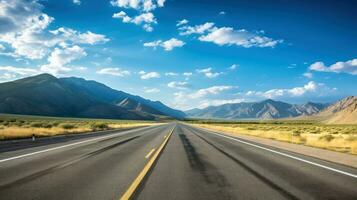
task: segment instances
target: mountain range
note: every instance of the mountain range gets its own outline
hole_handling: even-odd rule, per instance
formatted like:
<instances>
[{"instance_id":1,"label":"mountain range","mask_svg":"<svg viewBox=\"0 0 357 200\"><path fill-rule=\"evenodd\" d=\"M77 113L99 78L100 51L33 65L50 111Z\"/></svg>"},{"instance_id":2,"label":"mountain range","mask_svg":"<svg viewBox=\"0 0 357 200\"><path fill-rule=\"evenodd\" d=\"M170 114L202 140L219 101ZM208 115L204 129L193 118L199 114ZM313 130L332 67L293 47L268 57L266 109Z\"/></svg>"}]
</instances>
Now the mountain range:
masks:
<instances>
[{"instance_id":1,"label":"mountain range","mask_svg":"<svg viewBox=\"0 0 357 200\"><path fill-rule=\"evenodd\" d=\"M309 102L300 105L294 104L289 104L284 102L268 99L263 101L257 102L243 102L239 103L225 104L218 106L210 106L206 108L202 109L194 109L186 111L186 113L189 117L198 118L205 118L228 119L268 119L285 118L301 116L308 116L316 114L328 106L328 104L317 103Z\"/></svg>"},{"instance_id":2,"label":"mountain range","mask_svg":"<svg viewBox=\"0 0 357 200\"><path fill-rule=\"evenodd\" d=\"M10 82L0 83L0 113L54 116L71 117L106 118L121 119L142 119L151 120L166 117L181 119L187 115L183 112L171 108L158 101L153 101L137 96L126 93L122 91L115 90L103 84L93 81L86 80L82 78L71 77L67 78L57 78L48 74L41 74L39 75L25 78Z\"/></svg>"}]
</instances>

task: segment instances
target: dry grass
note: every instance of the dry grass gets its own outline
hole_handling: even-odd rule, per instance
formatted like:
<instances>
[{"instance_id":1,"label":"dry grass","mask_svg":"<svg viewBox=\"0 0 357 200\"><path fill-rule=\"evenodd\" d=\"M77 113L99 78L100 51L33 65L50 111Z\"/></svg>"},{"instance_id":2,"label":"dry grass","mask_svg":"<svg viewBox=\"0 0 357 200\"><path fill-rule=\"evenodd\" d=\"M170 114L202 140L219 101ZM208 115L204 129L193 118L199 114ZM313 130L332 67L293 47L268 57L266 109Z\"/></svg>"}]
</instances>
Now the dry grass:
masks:
<instances>
[{"instance_id":1,"label":"dry grass","mask_svg":"<svg viewBox=\"0 0 357 200\"><path fill-rule=\"evenodd\" d=\"M4 140L25 138L32 137L33 134L37 137L45 137L58 135L71 134L75 134L87 132L106 130L117 129L122 129L134 127L139 127L152 125L157 124L156 122L144 121L115 120L84 119L62 118L40 117L4 115L0 115L0 140Z\"/></svg>"},{"instance_id":2,"label":"dry grass","mask_svg":"<svg viewBox=\"0 0 357 200\"><path fill-rule=\"evenodd\" d=\"M293 143L326 149L354 154L357 154L357 125L330 125L310 123L290 123L292 124L284 123L280 124L272 123L254 123L256 124L248 123L236 123L238 124L230 123L196 123L196 125L206 128L229 133L233 135L237 135L241 134L277 140L280 141Z\"/></svg>"}]
</instances>

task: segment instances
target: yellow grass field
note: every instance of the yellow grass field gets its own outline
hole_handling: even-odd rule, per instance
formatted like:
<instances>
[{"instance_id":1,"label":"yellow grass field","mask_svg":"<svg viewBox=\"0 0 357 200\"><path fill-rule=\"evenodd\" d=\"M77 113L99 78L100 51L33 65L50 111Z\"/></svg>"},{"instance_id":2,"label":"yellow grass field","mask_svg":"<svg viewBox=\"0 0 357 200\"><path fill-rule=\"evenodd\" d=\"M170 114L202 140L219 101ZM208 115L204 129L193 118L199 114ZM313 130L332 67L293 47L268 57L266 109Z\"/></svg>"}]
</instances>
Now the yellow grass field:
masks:
<instances>
[{"instance_id":1,"label":"yellow grass field","mask_svg":"<svg viewBox=\"0 0 357 200\"><path fill-rule=\"evenodd\" d=\"M73 134L96 131L116 129L122 129L136 127L149 126L154 124L158 124L157 122L149 121L114 120L98 119L89 119L67 118L38 117L30 116L8 115L0 115L0 140L4 140L25 138L32 137L33 133L37 137L43 137L68 134Z\"/></svg>"},{"instance_id":2,"label":"yellow grass field","mask_svg":"<svg viewBox=\"0 0 357 200\"><path fill-rule=\"evenodd\" d=\"M286 142L299 144L342 152L353 154L357 154L357 125L330 125L314 123L267 123L207 123L193 122L195 125L213 130L222 131L234 135L247 135L271 139Z\"/></svg>"}]
</instances>

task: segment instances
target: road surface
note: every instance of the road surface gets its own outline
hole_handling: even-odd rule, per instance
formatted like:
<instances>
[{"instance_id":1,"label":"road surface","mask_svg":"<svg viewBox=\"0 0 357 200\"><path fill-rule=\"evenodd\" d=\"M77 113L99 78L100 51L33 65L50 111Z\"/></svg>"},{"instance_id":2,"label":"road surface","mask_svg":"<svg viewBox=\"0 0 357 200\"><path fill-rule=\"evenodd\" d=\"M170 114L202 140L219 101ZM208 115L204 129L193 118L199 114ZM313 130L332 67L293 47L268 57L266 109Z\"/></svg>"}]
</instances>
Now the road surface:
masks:
<instances>
[{"instance_id":1,"label":"road surface","mask_svg":"<svg viewBox=\"0 0 357 200\"><path fill-rule=\"evenodd\" d=\"M281 150L230 137L177 122L167 124L95 135L91 137L75 137L71 139L59 139L36 141L30 145L28 142L14 144L17 148L9 148L9 145L0 145L0 199L67 199L148 199L189 199L205 199L305 199L357 199L357 169L352 168Z\"/></svg>"}]
</instances>

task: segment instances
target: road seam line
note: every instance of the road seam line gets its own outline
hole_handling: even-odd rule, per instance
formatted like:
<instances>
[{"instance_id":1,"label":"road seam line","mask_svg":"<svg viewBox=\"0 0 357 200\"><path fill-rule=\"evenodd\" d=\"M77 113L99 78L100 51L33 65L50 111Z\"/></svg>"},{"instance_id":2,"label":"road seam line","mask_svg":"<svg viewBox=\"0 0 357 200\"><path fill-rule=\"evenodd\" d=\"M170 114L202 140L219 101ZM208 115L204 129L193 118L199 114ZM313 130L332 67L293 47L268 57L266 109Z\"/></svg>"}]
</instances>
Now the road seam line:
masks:
<instances>
[{"instance_id":1,"label":"road seam line","mask_svg":"<svg viewBox=\"0 0 357 200\"><path fill-rule=\"evenodd\" d=\"M211 134L212 134L229 139L234 140L241 143L252 146L258 148L274 153L290 158L296 160L306 163L322 168L332 171L348 176L355 178L357 178L357 175L330 167L320 164L307 160L294 156L284 153L274 150L261 146L251 143L238 139L234 137L228 136L210 131L211 130L206 131ZM206 129L201 129L204 130Z\"/></svg>"},{"instance_id":2,"label":"road seam line","mask_svg":"<svg viewBox=\"0 0 357 200\"><path fill-rule=\"evenodd\" d=\"M151 155L155 150L155 148L154 148L152 149L151 149L149 153L145 156L146 159L150 157Z\"/></svg>"},{"instance_id":3,"label":"road seam line","mask_svg":"<svg viewBox=\"0 0 357 200\"><path fill-rule=\"evenodd\" d=\"M21 158L30 156L47 152L64 148L81 144L98 140L114 137L122 135L125 135L137 130L133 129L133 130L126 131L113 134L107 136L99 137L87 140L82 141L69 144L61 146L51 148L34 152L17 156L12 157L3 159L0 160L0 163L4 162ZM149 127L145 127L143 129L147 128ZM120 131L119 129L118 131Z\"/></svg>"},{"instance_id":4,"label":"road seam line","mask_svg":"<svg viewBox=\"0 0 357 200\"><path fill-rule=\"evenodd\" d=\"M126 191L120 199L121 200L129 200L142 182L152 167L162 151L168 142L174 130L174 127L170 132L166 138L160 146L155 153L144 167L140 173L139 174Z\"/></svg>"}]
</instances>

